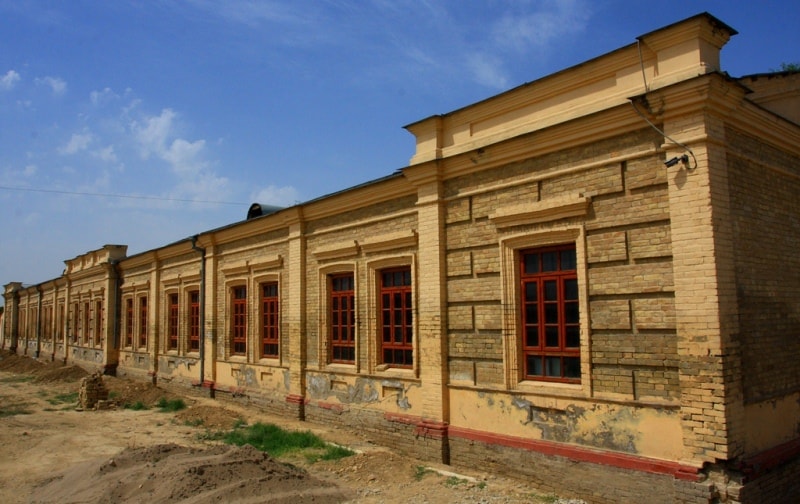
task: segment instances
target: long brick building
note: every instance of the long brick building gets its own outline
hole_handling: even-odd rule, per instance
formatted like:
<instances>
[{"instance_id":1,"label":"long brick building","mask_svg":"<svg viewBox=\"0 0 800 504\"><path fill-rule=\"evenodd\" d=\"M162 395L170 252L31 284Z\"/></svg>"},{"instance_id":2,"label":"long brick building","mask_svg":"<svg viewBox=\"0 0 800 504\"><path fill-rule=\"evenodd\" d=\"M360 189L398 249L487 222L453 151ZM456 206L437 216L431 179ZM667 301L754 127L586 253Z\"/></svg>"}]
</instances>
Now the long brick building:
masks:
<instances>
[{"instance_id":1,"label":"long brick building","mask_svg":"<svg viewBox=\"0 0 800 504\"><path fill-rule=\"evenodd\" d=\"M598 502L722 502L779 502L800 492L800 216L800 74L775 73L733 78L720 67L720 51L735 31L706 13L637 37L631 45L447 114L431 116L406 127L417 139L409 165L381 179L288 208L252 207L247 219L132 256L124 245L107 245L67 261L63 276L35 285L6 283L2 346L15 352L221 396L227 395L288 417L352 427L397 450L459 466L479 466L524 477L538 488Z\"/></svg>"}]
</instances>

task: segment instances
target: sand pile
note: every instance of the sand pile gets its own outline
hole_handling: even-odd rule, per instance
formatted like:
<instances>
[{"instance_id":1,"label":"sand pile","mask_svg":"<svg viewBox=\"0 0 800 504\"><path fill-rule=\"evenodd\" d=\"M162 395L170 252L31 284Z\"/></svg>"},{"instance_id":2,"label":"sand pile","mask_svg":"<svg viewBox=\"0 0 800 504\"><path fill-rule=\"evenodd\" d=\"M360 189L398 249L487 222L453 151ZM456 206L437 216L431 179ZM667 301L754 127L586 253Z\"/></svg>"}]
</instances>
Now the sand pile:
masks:
<instances>
[{"instance_id":1,"label":"sand pile","mask_svg":"<svg viewBox=\"0 0 800 504\"><path fill-rule=\"evenodd\" d=\"M129 448L112 458L81 463L65 471L34 490L30 502L40 504L123 502L131 504L189 502L198 504L228 502L247 503L308 503L325 504L345 502L349 497L334 484L313 478L304 471L272 460L267 454L249 446L240 447L221 445L205 449L191 448L174 444L163 444L141 448Z\"/></svg>"}]
</instances>

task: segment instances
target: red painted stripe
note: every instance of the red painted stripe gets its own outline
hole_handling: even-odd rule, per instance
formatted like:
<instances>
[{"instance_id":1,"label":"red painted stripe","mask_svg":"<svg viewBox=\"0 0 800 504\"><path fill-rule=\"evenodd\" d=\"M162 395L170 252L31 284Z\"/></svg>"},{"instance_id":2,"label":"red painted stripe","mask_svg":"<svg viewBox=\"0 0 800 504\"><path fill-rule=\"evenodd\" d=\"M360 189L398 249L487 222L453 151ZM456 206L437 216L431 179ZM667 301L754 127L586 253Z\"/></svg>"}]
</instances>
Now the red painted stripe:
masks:
<instances>
[{"instance_id":1,"label":"red painted stripe","mask_svg":"<svg viewBox=\"0 0 800 504\"><path fill-rule=\"evenodd\" d=\"M740 469L745 475L745 482L752 481L772 469L800 456L800 437L785 443L773 447L743 460Z\"/></svg>"}]
</instances>

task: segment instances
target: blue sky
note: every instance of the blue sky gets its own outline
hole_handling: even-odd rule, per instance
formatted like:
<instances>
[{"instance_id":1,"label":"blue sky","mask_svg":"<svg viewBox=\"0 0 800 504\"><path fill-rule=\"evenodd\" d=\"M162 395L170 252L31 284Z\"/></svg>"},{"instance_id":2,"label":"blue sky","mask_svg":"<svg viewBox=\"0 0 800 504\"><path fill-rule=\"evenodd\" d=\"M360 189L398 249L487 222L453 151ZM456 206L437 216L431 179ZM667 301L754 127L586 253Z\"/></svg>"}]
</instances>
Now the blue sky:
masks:
<instances>
[{"instance_id":1,"label":"blue sky","mask_svg":"<svg viewBox=\"0 0 800 504\"><path fill-rule=\"evenodd\" d=\"M414 150L414 137L401 127L428 116L453 110L634 42L637 36L706 10L740 32L722 51L722 68L735 76L767 72L785 62L800 62L800 1L753 1L503 0L192 0L38 1L0 0L0 253L0 285L16 280L30 285L60 276L64 261L107 244L127 244L131 255L245 218L250 202L292 205L378 178L406 165Z\"/></svg>"}]
</instances>

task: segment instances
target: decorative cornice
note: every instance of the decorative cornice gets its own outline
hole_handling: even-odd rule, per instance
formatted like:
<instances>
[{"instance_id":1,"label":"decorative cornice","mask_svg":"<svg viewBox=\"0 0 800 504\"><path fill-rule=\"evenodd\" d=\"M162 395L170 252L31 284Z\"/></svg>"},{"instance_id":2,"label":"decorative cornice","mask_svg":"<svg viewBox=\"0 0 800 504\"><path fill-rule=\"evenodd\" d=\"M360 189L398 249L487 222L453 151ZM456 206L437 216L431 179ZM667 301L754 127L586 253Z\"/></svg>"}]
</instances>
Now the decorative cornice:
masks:
<instances>
[{"instance_id":1,"label":"decorative cornice","mask_svg":"<svg viewBox=\"0 0 800 504\"><path fill-rule=\"evenodd\" d=\"M525 203L498 208L494 213L490 214L490 218L498 228L504 228L514 226L554 221L566 218L584 216L588 213L591 198L580 195L571 195L563 197L552 198L536 202Z\"/></svg>"},{"instance_id":2,"label":"decorative cornice","mask_svg":"<svg viewBox=\"0 0 800 504\"><path fill-rule=\"evenodd\" d=\"M351 243L341 244L331 247L318 249L312 252L317 260L325 260L348 257L353 256L358 254L358 244L355 240Z\"/></svg>"},{"instance_id":3,"label":"decorative cornice","mask_svg":"<svg viewBox=\"0 0 800 504\"><path fill-rule=\"evenodd\" d=\"M366 253L371 253L383 251L416 246L418 241L418 236L416 230L408 230L402 232L380 235L368 239L358 243L361 249Z\"/></svg>"}]
</instances>

